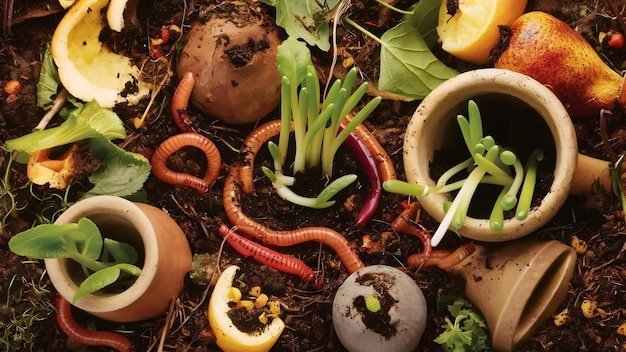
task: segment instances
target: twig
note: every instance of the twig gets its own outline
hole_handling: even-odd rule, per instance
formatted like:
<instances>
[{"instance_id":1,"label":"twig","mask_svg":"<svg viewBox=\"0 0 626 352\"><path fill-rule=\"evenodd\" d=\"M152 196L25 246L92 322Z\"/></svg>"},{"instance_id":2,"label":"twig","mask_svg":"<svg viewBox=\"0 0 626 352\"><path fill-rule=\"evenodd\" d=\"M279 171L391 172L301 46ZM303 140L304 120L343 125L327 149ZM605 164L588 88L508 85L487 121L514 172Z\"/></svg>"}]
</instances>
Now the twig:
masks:
<instances>
[{"instance_id":1,"label":"twig","mask_svg":"<svg viewBox=\"0 0 626 352\"><path fill-rule=\"evenodd\" d=\"M41 130L45 129L51 120L61 109L67 100L68 96L68 93L64 86L62 88L53 101L51 108L47 111L38 124L38 125L33 128L33 130Z\"/></svg>"}]
</instances>

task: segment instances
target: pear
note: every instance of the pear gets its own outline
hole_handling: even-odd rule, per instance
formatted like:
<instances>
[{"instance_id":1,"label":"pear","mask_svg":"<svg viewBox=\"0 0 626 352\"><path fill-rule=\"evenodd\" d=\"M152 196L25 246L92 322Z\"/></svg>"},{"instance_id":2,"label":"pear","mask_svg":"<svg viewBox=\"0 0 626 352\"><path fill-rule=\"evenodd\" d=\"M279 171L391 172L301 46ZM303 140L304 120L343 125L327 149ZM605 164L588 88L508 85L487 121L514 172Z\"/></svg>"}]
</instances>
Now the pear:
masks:
<instances>
[{"instance_id":1,"label":"pear","mask_svg":"<svg viewBox=\"0 0 626 352\"><path fill-rule=\"evenodd\" d=\"M501 53L493 63L496 68L507 69L528 75L550 88L561 101L571 116L597 116L602 109L623 108L626 104L626 92L623 88L624 78L604 63L590 44L577 32L568 25L550 14L538 10L522 14L511 26L507 44L507 36L503 35L500 47ZM492 53L498 50L497 46ZM503 29L503 34L508 31Z\"/></svg>"}]
</instances>

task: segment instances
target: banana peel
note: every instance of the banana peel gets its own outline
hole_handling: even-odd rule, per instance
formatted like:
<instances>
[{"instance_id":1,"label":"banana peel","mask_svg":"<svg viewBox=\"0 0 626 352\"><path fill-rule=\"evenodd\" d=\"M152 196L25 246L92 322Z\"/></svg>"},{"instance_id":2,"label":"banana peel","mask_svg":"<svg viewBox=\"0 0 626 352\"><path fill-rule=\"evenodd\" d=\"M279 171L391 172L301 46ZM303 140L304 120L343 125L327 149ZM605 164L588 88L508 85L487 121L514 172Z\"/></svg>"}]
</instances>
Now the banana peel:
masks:
<instances>
[{"instance_id":1,"label":"banana peel","mask_svg":"<svg viewBox=\"0 0 626 352\"><path fill-rule=\"evenodd\" d=\"M143 98L148 96L152 87L150 83L142 81L139 68L131 62L130 58L113 52L99 40L100 33L106 28L107 24L102 11L106 6L110 13L107 15L115 28L121 30L123 26L123 13L128 0L93 0L78 0L68 10L58 25L54 33L51 44L52 56L58 68L59 77L64 87L74 96L84 101L96 100L102 107L111 108L117 104L124 103L135 105Z\"/></svg>"},{"instance_id":2,"label":"banana peel","mask_svg":"<svg viewBox=\"0 0 626 352\"><path fill-rule=\"evenodd\" d=\"M243 332L234 325L227 313L232 308L228 305L231 300L229 293L234 279L239 269L238 266L233 265L228 267L223 271L214 287L209 303L208 312L209 323L216 337L216 343L224 352L254 352L269 351L279 338L285 326L284 322L278 317L274 317L261 333L251 333Z\"/></svg>"}]
</instances>

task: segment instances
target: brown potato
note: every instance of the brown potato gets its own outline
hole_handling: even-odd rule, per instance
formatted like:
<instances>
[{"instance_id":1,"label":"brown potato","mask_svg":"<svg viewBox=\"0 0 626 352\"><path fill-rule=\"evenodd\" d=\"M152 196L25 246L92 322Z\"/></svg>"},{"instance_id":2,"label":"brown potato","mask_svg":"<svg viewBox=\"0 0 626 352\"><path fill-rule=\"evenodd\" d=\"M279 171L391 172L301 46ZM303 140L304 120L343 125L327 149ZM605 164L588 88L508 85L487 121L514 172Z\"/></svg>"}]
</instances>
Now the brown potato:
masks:
<instances>
[{"instance_id":1,"label":"brown potato","mask_svg":"<svg viewBox=\"0 0 626 352\"><path fill-rule=\"evenodd\" d=\"M548 86L559 98L571 116L597 116L601 109L613 109L616 103L622 107L626 104L626 91L622 91L623 78L603 62L591 45L577 32L564 22L544 12L534 11L525 14L518 18L510 28L511 32L508 45L493 65L497 68L507 69L525 74Z\"/></svg>"},{"instance_id":2,"label":"brown potato","mask_svg":"<svg viewBox=\"0 0 626 352\"><path fill-rule=\"evenodd\" d=\"M179 77L188 71L194 74L196 83L190 98L191 104L203 113L219 119L228 124L242 124L256 121L264 117L276 108L280 101L281 78L278 73L277 57L277 47L281 42L277 29L273 24L259 21L238 23L230 19L214 17L206 23L194 25L189 34L188 40L177 64L176 70Z\"/></svg>"}]
</instances>

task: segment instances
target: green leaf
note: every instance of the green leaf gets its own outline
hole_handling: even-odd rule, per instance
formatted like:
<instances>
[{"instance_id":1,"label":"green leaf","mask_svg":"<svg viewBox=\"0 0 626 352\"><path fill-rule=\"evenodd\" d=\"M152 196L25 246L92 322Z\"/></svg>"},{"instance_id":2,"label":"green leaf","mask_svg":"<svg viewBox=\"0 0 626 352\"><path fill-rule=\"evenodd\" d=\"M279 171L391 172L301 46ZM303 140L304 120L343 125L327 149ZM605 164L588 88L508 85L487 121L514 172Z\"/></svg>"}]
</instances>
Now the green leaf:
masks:
<instances>
[{"instance_id":1,"label":"green leaf","mask_svg":"<svg viewBox=\"0 0 626 352\"><path fill-rule=\"evenodd\" d=\"M32 258L42 259L49 258L71 258L75 256L77 251L92 259L97 259L101 253L102 247L102 241L99 230L93 222L86 218L81 218L78 223L60 224L45 224L39 225L13 236L9 242L9 249L16 254Z\"/></svg>"},{"instance_id":2,"label":"green leaf","mask_svg":"<svg viewBox=\"0 0 626 352\"><path fill-rule=\"evenodd\" d=\"M422 99L443 82L457 75L457 71L447 66L437 59L428 47L421 34L408 21L404 21L385 32L380 39L381 49L381 70L378 89L402 95L410 99Z\"/></svg>"},{"instance_id":3,"label":"green leaf","mask_svg":"<svg viewBox=\"0 0 626 352\"><path fill-rule=\"evenodd\" d=\"M122 121L113 111L103 108L94 100L72 111L65 122L59 126L33 132L29 134L10 140L6 141L6 148L9 150L18 150L30 153L40 150L47 149L72 143L86 139L98 137L104 137L108 139L123 139L126 135L126 130Z\"/></svg>"},{"instance_id":4,"label":"green leaf","mask_svg":"<svg viewBox=\"0 0 626 352\"><path fill-rule=\"evenodd\" d=\"M126 151L118 147L105 138L93 138L91 141L91 152L102 161L103 167L89 177L89 181L95 186L85 194L83 198L99 195L129 196L134 194L142 188L150 173L151 169L150 163L146 158L139 154Z\"/></svg>"},{"instance_id":5,"label":"green leaf","mask_svg":"<svg viewBox=\"0 0 626 352\"><path fill-rule=\"evenodd\" d=\"M135 276L139 276L141 273L141 269L133 265L125 264L117 264L100 270L92 274L84 280L76 291L72 301L74 303L80 298L86 295L100 290L116 282L120 277L122 272Z\"/></svg>"},{"instance_id":6,"label":"green leaf","mask_svg":"<svg viewBox=\"0 0 626 352\"><path fill-rule=\"evenodd\" d=\"M37 85L37 107L44 109L48 109L52 104L55 95L57 94L60 83L60 77L59 79L57 68L52 57L50 43L47 43L46 48L42 62L42 65Z\"/></svg>"},{"instance_id":7,"label":"green leaf","mask_svg":"<svg viewBox=\"0 0 626 352\"><path fill-rule=\"evenodd\" d=\"M439 11L441 4L441 0L420 0L413 8L413 14L408 16L407 15L407 20L411 22L412 26L417 29L424 39L429 48L433 48L437 45L438 35L436 31L436 28L438 24Z\"/></svg>"},{"instance_id":8,"label":"green leaf","mask_svg":"<svg viewBox=\"0 0 626 352\"><path fill-rule=\"evenodd\" d=\"M276 8L276 24L285 29L289 36L305 40L310 46L316 46L325 52L330 49L329 32L329 25L328 21L322 19L323 15L336 6L339 0L330 0L326 1L327 8L321 8L316 0L276 0L272 2ZM267 0L266 4L271 4Z\"/></svg>"},{"instance_id":9,"label":"green leaf","mask_svg":"<svg viewBox=\"0 0 626 352\"><path fill-rule=\"evenodd\" d=\"M126 243L113 240L114 239L106 238L104 240L104 248L105 252L111 255L114 262L132 264L136 263L138 259L138 255L136 249L131 245Z\"/></svg>"},{"instance_id":10,"label":"green leaf","mask_svg":"<svg viewBox=\"0 0 626 352\"><path fill-rule=\"evenodd\" d=\"M290 36L278 46L277 51L278 70L281 77L286 77L291 81L289 82L293 87L297 87L305 79L307 71L307 66L312 65L311 56L309 49L304 42L298 40L294 37Z\"/></svg>"}]
</instances>

